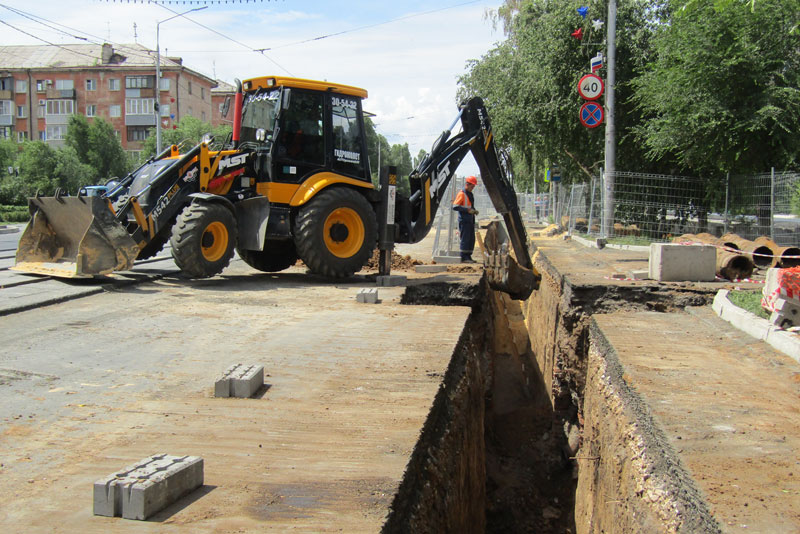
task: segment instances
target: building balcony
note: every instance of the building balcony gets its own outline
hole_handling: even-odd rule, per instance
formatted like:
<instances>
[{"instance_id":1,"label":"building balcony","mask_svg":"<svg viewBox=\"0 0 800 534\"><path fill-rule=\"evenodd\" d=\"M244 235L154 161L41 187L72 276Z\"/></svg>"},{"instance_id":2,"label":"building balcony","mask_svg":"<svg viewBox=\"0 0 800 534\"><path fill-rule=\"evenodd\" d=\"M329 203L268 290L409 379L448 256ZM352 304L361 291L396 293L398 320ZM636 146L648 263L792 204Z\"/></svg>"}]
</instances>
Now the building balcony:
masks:
<instances>
[{"instance_id":1,"label":"building balcony","mask_svg":"<svg viewBox=\"0 0 800 534\"><path fill-rule=\"evenodd\" d=\"M148 114L146 115L125 115L125 126L156 126L156 118L154 114Z\"/></svg>"},{"instance_id":2,"label":"building balcony","mask_svg":"<svg viewBox=\"0 0 800 534\"><path fill-rule=\"evenodd\" d=\"M14 96L13 97L13 92L10 90L0 90L0 100L12 100Z\"/></svg>"},{"instance_id":3,"label":"building balcony","mask_svg":"<svg viewBox=\"0 0 800 534\"><path fill-rule=\"evenodd\" d=\"M49 86L46 91L46 99L76 99L76 89L56 89Z\"/></svg>"},{"instance_id":4,"label":"building balcony","mask_svg":"<svg viewBox=\"0 0 800 534\"><path fill-rule=\"evenodd\" d=\"M10 114L6 115L0 115L0 127L11 126L15 125L14 124L14 120L15 118L13 114Z\"/></svg>"}]
</instances>

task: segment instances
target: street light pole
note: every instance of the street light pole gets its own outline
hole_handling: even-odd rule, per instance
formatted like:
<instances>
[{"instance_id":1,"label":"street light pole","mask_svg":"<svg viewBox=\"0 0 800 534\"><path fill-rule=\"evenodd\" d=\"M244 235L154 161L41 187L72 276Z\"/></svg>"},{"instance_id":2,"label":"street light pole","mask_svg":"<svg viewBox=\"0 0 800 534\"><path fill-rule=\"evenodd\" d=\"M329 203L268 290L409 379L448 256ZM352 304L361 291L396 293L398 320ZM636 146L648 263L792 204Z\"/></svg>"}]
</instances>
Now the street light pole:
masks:
<instances>
[{"instance_id":1,"label":"street light pole","mask_svg":"<svg viewBox=\"0 0 800 534\"><path fill-rule=\"evenodd\" d=\"M178 13L173 16L158 22L157 23L157 43L156 74L154 108L154 112L156 123L156 152L157 154L161 153L161 129L160 106L160 81L161 77L160 66L160 24L195 11L206 9L209 6L204 6L191 9L182 13Z\"/></svg>"}]
</instances>

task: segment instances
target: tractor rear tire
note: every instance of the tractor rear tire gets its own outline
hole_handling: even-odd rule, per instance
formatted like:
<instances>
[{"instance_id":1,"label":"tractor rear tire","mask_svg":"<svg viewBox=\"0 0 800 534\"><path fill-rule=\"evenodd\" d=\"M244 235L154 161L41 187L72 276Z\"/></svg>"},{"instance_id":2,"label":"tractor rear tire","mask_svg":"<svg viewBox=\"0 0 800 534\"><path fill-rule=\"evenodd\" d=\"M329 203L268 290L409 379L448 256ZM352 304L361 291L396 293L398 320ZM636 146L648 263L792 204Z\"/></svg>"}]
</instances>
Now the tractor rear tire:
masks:
<instances>
[{"instance_id":1,"label":"tractor rear tire","mask_svg":"<svg viewBox=\"0 0 800 534\"><path fill-rule=\"evenodd\" d=\"M236 251L245 263L257 270L264 272L275 272L282 271L294 265L299 259L294 242L290 240L284 241L266 241L263 251L241 249L237 248Z\"/></svg>"},{"instance_id":2,"label":"tractor rear tire","mask_svg":"<svg viewBox=\"0 0 800 534\"><path fill-rule=\"evenodd\" d=\"M194 202L182 210L173 227L171 238L172 255L177 265L185 275L194 278L207 278L220 273L229 263L233 255L237 237L237 228L235 216L225 205L213 202Z\"/></svg>"},{"instance_id":3,"label":"tractor rear tire","mask_svg":"<svg viewBox=\"0 0 800 534\"><path fill-rule=\"evenodd\" d=\"M336 187L324 190L299 210L295 223L295 243L299 257L313 273L335 278L346 278L360 270L371 256L377 242L377 225L375 213L371 205L361 193L349 188Z\"/></svg>"}]
</instances>

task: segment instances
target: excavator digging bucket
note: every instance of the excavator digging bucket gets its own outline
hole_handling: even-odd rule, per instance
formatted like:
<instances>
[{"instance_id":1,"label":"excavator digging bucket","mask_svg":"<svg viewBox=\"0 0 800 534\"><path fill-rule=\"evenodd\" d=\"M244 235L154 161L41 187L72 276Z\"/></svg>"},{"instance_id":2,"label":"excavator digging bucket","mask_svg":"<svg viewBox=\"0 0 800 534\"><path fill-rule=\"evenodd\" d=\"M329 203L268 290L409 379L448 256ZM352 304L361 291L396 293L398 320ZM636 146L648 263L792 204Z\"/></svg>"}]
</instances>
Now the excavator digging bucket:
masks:
<instances>
[{"instance_id":1,"label":"excavator digging bucket","mask_svg":"<svg viewBox=\"0 0 800 534\"><path fill-rule=\"evenodd\" d=\"M525 300L529 298L533 291L539 288L541 276L534 267L529 268L521 265L509 251L509 236L499 221L491 221L488 226L484 245L486 253L484 266L490 288L509 294L512 299L519 300Z\"/></svg>"},{"instance_id":2,"label":"excavator digging bucket","mask_svg":"<svg viewBox=\"0 0 800 534\"><path fill-rule=\"evenodd\" d=\"M65 278L77 278L108 274L114 271L130 269L139 251L139 247L123 226L115 217L106 199L99 197L66 197L41 197L29 199L29 207L33 217L20 238L16 258L16 263L12 270Z\"/></svg>"}]
</instances>

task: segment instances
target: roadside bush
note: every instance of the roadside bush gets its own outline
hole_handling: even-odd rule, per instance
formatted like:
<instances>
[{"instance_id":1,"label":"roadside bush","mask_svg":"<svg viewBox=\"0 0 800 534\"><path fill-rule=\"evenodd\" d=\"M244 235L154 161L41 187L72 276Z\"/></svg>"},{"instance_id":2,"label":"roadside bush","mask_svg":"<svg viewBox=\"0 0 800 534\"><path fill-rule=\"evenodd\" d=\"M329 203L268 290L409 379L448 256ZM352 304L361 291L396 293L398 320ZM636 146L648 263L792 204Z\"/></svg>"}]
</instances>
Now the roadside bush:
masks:
<instances>
[{"instance_id":1,"label":"roadside bush","mask_svg":"<svg viewBox=\"0 0 800 534\"><path fill-rule=\"evenodd\" d=\"M28 207L27 206L5 205L0 205L0 222L14 223L21 222L26 222L30 219Z\"/></svg>"}]
</instances>

